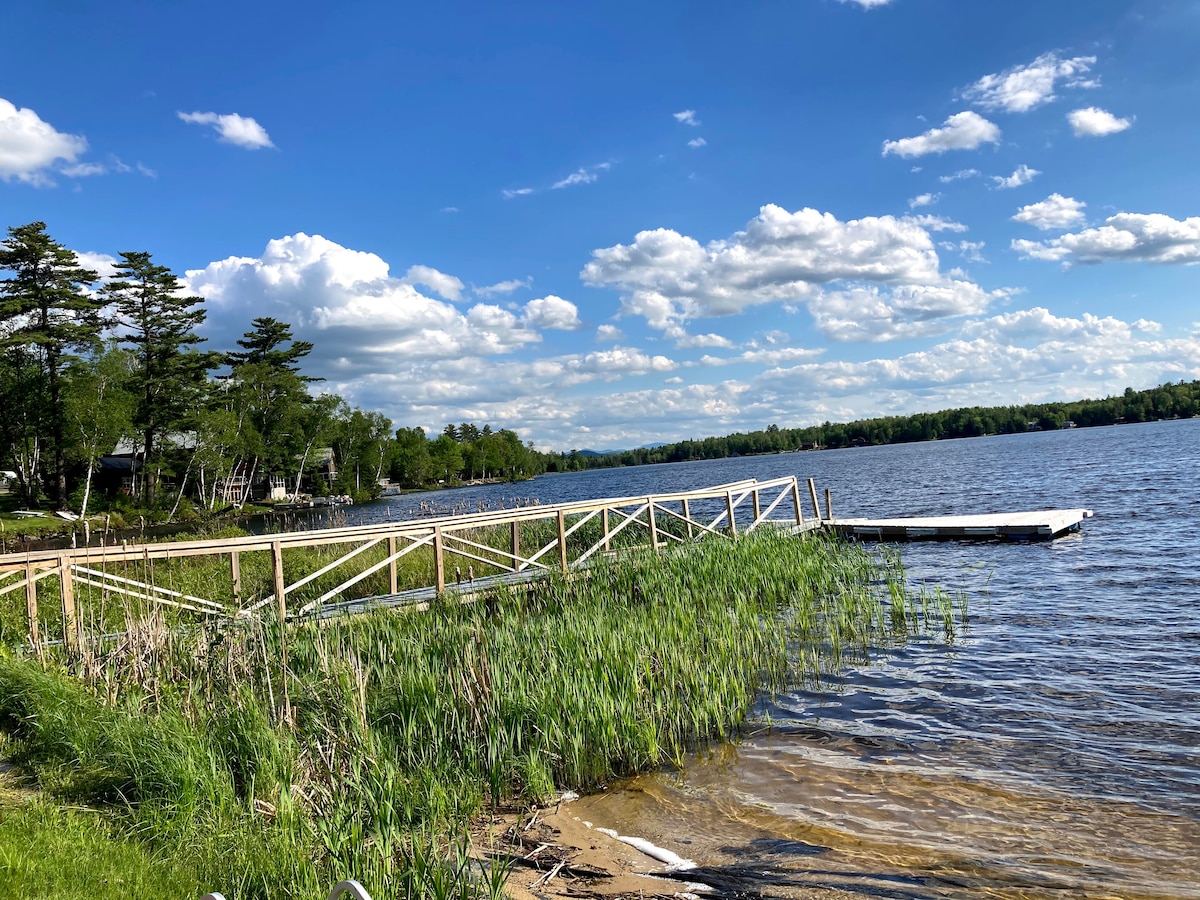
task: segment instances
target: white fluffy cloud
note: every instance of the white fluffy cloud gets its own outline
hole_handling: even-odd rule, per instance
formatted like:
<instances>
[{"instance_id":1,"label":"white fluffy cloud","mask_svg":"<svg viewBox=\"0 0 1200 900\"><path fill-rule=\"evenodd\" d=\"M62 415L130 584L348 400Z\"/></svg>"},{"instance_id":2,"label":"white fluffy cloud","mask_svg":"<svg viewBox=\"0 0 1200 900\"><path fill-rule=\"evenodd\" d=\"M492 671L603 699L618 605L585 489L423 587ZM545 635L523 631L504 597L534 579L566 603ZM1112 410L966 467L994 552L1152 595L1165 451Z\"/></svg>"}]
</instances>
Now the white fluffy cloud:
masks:
<instances>
[{"instance_id":1,"label":"white fluffy cloud","mask_svg":"<svg viewBox=\"0 0 1200 900\"><path fill-rule=\"evenodd\" d=\"M524 318L527 323L538 328L572 331L579 330L582 326L575 304L555 295L548 295L542 298L531 300L524 306Z\"/></svg>"},{"instance_id":2,"label":"white fluffy cloud","mask_svg":"<svg viewBox=\"0 0 1200 900\"><path fill-rule=\"evenodd\" d=\"M1031 63L984 76L961 93L963 98L984 109L1018 113L1023 113L1055 100L1055 85L1061 81L1069 88L1093 88L1098 86L1098 80L1084 78L1096 61L1096 56L1062 59L1053 51L1040 56Z\"/></svg>"},{"instance_id":3,"label":"white fluffy cloud","mask_svg":"<svg viewBox=\"0 0 1200 900\"><path fill-rule=\"evenodd\" d=\"M915 208L929 206L937 203L941 198L941 194L927 192L912 198L908 201L909 208Z\"/></svg>"},{"instance_id":4,"label":"white fluffy cloud","mask_svg":"<svg viewBox=\"0 0 1200 900\"><path fill-rule=\"evenodd\" d=\"M6 181L14 179L34 185L50 184L48 172L55 163L75 164L79 156L87 151L87 142L82 136L62 133L43 120L32 109L19 108L5 98L0 98L0 178Z\"/></svg>"},{"instance_id":5,"label":"white fluffy cloud","mask_svg":"<svg viewBox=\"0 0 1200 900\"><path fill-rule=\"evenodd\" d=\"M696 117L696 111L689 109L674 113L673 116L679 123L694 127L697 127L702 124Z\"/></svg>"},{"instance_id":6,"label":"white fluffy cloud","mask_svg":"<svg viewBox=\"0 0 1200 900\"><path fill-rule=\"evenodd\" d=\"M1007 291L988 292L964 279L954 280L939 271L938 258L925 224L943 226L942 220L921 224L912 217L871 217L844 222L829 214L806 208L793 213L769 204L740 231L728 238L705 244L666 228L638 233L633 243L596 250L580 276L591 286L614 286L622 291L622 314L640 316L680 347L695 347L709 336L688 334L686 323L699 318L739 314L754 306L771 303L806 305L820 330L837 340L877 340L942 332L955 317L978 314Z\"/></svg>"},{"instance_id":7,"label":"white fluffy cloud","mask_svg":"<svg viewBox=\"0 0 1200 900\"><path fill-rule=\"evenodd\" d=\"M619 327L609 324L603 324L598 327L596 333L596 340L602 342L613 342L618 341L624 338L624 334Z\"/></svg>"},{"instance_id":8,"label":"white fluffy cloud","mask_svg":"<svg viewBox=\"0 0 1200 900\"><path fill-rule=\"evenodd\" d=\"M894 154L903 157L916 157L933 153L940 154L950 150L973 150L985 143L998 143L1001 135L999 127L976 113L968 110L951 115L940 127L930 129L918 136L883 142L883 155Z\"/></svg>"},{"instance_id":9,"label":"white fluffy cloud","mask_svg":"<svg viewBox=\"0 0 1200 900\"><path fill-rule=\"evenodd\" d=\"M706 146L708 142L702 137L697 137L687 142L688 147L696 149Z\"/></svg>"},{"instance_id":10,"label":"white fluffy cloud","mask_svg":"<svg viewBox=\"0 0 1200 900\"><path fill-rule=\"evenodd\" d=\"M1123 131L1132 126L1132 118L1119 118L1106 110L1096 107L1090 107L1073 110L1067 117L1076 137L1088 137L1105 136Z\"/></svg>"},{"instance_id":11,"label":"white fluffy cloud","mask_svg":"<svg viewBox=\"0 0 1200 900\"><path fill-rule=\"evenodd\" d=\"M318 235L297 234L271 241L260 258L232 257L186 273L187 288L207 298L212 330L222 333L218 342L229 345L254 316L270 315L293 324L297 335L314 341L318 348L311 358L317 374L333 379L350 372L374 372L398 359L432 360L504 354L541 339L537 331L505 308L479 303L462 312L451 303L421 294L414 285L433 286L446 298L461 296L462 282L431 267L414 266L403 279L390 276L388 264L374 254L352 250Z\"/></svg>"},{"instance_id":12,"label":"white fluffy cloud","mask_svg":"<svg viewBox=\"0 0 1200 900\"><path fill-rule=\"evenodd\" d=\"M429 288L436 294L445 299L457 302L461 300L465 286L461 280L454 276L443 273L434 268L422 265L412 265L402 280L403 284L424 286Z\"/></svg>"},{"instance_id":13,"label":"white fluffy cloud","mask_svg":"<svg viewBox=\"0 0 1200 900\"><path fill-rule=\"evenodd\" d=\"M1036 176L1043 173L1022 163L1010 176L991 176L996 189L1011 189L1023 186L1030 183Z\"/></svg>"},{"instance_id":14,"label":"white fluffy cloud","mask_svg":"<svg viewBox=\"0 0 1200 900\"><path fill-rule=\"evenodd\" d=\"M1011 220L1031 225L1041 230L1064 229L1084 222L1085 216L1082 211L1087 203L1054 193L1042 201L1022 207Z\"/></svg>"},{"instance_id":15,"label":"white fluffy cloud","mask_svg":"<svg viewBox=\"0 0 1200 900\"><path fill-rule=\"evenodd\" d=\"M181 111L176 114L185 123L211 126L219 136L219 140L247 149L262 149L274 146L267 132L254 118L242 116L236 113L220 114L213 112L199 112L185 113Z\"/></svg>"},{"instance_id":16,"label":"white fluffy cloud","mask_svg":"<svg viewBox=\"0 0 1200 900\"><path fill-rule=\"evenodd\" d=\"M1179 220L1163 214L1119 213L1107 219L1103 226L1061 236L1046 242L1013 240L1012 248L1026 258L1054 261L1074 261L1084 263L1097 263L1109 261L1133 261L1163 264L1200 264L1200 216Z\"/></svg>"}]
</instances>

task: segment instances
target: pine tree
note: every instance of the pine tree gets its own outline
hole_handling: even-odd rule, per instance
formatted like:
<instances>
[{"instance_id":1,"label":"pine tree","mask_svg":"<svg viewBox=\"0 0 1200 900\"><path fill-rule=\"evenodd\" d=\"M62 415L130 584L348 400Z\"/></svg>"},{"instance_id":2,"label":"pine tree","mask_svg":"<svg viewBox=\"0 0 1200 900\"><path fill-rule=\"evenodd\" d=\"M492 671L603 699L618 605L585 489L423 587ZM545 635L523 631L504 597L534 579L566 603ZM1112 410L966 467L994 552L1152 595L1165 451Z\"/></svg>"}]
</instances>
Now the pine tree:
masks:
<instances>
[{"instance_id":1,"label":"pine tree","mask_svg":"<svg viewBox=\"0 0 1200 900\"><path fill-rule=\"evenodd\" d=\"M236 342L244 351L234 351L226 354L225 361L235 373L240 366L251 364L264 364L273 369L287 369L306 383L325 379L300 375L297 361L312 352L313 344L307 341L293 341L290 324L268 317L259 317L252 320L253 331L247 332ZM291 346L284 349L282 345L291 341Z\"/></svg>"},{"instance_id":2,"label":"pine tree","mask_svg":"<svg viewBox=\"0 0 1200 900\"><path fill-rule=\"evenodd\" d=\"M157 477L153 468L163 435L183 425L197 393L205 389L207 371L220 364L220 354L197 351L197 346L205 340L194 332L207 317L200 297L183 295L179 280L167 267L154 264L147 252L123 252L117 267L117 278L103 289L115 306L117 320L122 327L121 342L131 344L137 361L134 377L138 404L134 421L142 438L144 499L147 505L153 503Z\"/></svg>"},{"instance_id":3,"label":"pine tree","mask_svg":"<svg viewBox=\"0 0 1200 900\"><path fill-rule=\"evenodd\" d=\"M75 253L52 239L47 233L45 222L37 222L10 228L0 251L0 270L12 271L12 277L0 282L0 348L16 347L31 350L40 365L45 394L30 420L36 439L45 438L52 467L49 480L57 510L67 509L66 456L66 430L61 375L74 350L97 345L103 323L100 313L106 301L84 289L98 280L98 273L80 266ZM32 500L37 491L36 478L24 487ZM5 402L26 402L29 398L0 398Z\"/></svg>"}]
</instances>

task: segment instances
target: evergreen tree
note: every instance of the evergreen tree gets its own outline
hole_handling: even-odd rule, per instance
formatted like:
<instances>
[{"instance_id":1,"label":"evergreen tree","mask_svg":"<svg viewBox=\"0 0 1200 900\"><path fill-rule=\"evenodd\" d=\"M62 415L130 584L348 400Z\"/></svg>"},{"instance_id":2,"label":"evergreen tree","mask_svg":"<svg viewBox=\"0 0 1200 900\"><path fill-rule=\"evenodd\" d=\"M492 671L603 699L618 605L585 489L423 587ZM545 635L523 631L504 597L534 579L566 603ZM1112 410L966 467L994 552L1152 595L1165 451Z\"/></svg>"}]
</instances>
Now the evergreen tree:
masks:
<instances>
[{"instance_id":1,"label":"evergreen tree","mask_svg":"<svg viewBox=\"0 0 1200 900\"><path fill-rule=\"evenodd\" d=\"M138 403L135 419L142 441L145 503L153 503L157 479L154 466L162 437L171 430L181 427L189 410L195 408L195 395L206 387L206 372L219 364L220 354L197 351L196 346L206 340L195 333L206 317L200 296L183 296L178 278L167 267L154 264L148 252L123 252L117 268L118 278L105 287L105 292L114 304L118 322L122 327L121 342L132 344L137 362L134 376Z\"/></svg>"},{"instance_id":2,"label":"evergreen tree","mask_svg":"<svg viewBox=\"0 0 1200 900\"><path fill-rule=\"evenodd\" d=\"M0 282L0 348L28 347L37 359L44 387L44 401L37 406L28 424L35 428L34 441L45 440L52 467L49 480L56 509L65 510L67 505L65 416L62 398L62 373L72 351L97 344L103 323L100 314L105 300L84 289L98 280L98 274L79 265L76 254L48 236L44 222L8 228L8 237L0 246L0 270L12 271L12 277ZM27 493L36 497L36 476L26 487ZM29 398L1 398L26 405Z\"/></svg>"},{"instance_id":3,"label":"evergreen tree","mask_svg":"<svg viewBox=\"0 0 1200 900\"><path fill-rule=\"evenodd\" d=\"M236 343L244 350L226 353L225 361L235 373L240 366L251 364L264 364L273 370L287 370L305 382L321 381L325 379L301 375L297 362L311 352L314 345L310 342L292 340L291 325L268 316L252 319L253 330L245 333ZM290 341L290 347L282 347Z\"/></svg>"}]
</instances>

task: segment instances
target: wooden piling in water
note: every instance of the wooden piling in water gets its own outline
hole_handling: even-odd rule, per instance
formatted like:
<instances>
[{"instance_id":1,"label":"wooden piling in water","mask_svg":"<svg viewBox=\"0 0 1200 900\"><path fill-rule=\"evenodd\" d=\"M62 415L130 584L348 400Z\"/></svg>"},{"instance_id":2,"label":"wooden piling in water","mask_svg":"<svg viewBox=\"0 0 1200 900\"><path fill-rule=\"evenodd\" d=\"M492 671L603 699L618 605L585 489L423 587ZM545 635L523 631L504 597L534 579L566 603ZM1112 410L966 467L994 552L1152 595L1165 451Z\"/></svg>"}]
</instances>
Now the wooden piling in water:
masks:
<instances>
[{"instance_id":1,"label":"wooden piling in water","mask_svg":"<svg viewBox=\"0 0 1200 900\"><path fill-rule=\"evenodd\" d=\"M792 496L797 527L803 529L804 523L801 500L797 481L793 479L791 486Z\"/></svg>"},{"instance_id":2,"label":"wooden piling in water","mask_svg":"<svg viewBox=\"0 0 1200 900\"><path fill-rule=\"evenodd\" d=\"M732 491L726 491L726 503L730 529L733 536L737 537L737 530L735 518L735 509L732 495Z\"/></svg>"},{"instance_id":3,"label":"wooden piling in water","mask_svg":"<svg viewBox=\"0 0 1200 900\"><path fill-rule=\"evenodd\" d=\"M826 487L825 493L826 519L830 521L834 519L832 512L832 498L831 489L827 488Z\"/></svg>"}]
</instances>

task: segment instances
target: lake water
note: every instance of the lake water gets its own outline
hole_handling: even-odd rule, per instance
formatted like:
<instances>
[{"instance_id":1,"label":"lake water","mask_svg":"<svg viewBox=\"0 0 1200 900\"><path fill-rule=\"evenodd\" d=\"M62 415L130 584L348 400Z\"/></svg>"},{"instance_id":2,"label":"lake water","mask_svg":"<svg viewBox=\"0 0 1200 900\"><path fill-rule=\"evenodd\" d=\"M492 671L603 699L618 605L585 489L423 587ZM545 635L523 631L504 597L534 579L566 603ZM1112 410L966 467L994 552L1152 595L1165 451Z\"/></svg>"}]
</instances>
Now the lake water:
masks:
<instances>
[{"instance_id":1,"label":"lake water","mask_svg":"<svg viewBox=\"0 0 1200 900\"><path fill-rule=\"evenodd\" d=\"M1200 897L1200 419L1139 425L623 469L544 477L529 483L406 496L355 510L351 522L403 517L422 503L473 508L535 497L545 502L659 492L795 473L832 489L837 516L933 514L1086 507L1096 512L1081 532L1048 543L910 543L901 550L909 578L968 592L971 623L952 646L918 641L849 672L822 691L793 691L761 703L774 727L690 761L685 770L642 777L577 803L580 818L661 844L701 865L721 869L768 896L799 896L816 888L869 897Z\"/></svg>"}]
</instances>

